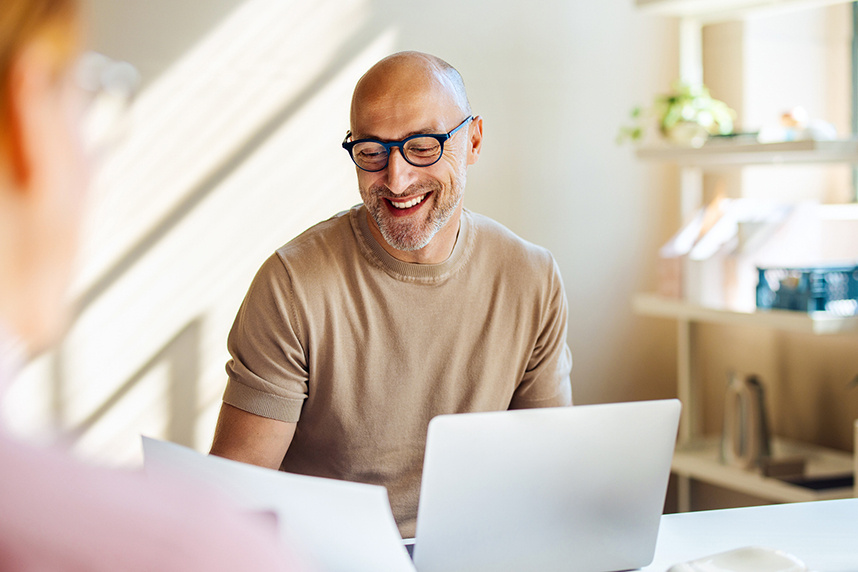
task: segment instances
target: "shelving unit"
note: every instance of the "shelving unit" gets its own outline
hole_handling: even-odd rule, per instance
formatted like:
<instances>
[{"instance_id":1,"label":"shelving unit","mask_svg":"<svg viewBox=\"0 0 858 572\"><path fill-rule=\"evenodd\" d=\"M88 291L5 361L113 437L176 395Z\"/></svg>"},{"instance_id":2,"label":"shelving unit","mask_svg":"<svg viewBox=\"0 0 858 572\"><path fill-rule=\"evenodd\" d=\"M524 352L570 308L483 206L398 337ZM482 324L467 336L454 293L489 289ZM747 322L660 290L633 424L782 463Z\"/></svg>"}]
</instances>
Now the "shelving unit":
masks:
<instances>
[{"instance_id":1,"label":"shelving unit","mask_svg":"<svg viewBox=\"0 0 858 572\"><path fill-rule=\"evenodd\" d=\"M638 159L668 161L681 165L704 167L810 163L858 163L858 139L844 140L819 141L807 140L772 143L763 143L723 140L711 140L700 149L666 146L642 148L637 150Z\"/></svg>"},{"instance_id":2,"label":"shelving unit","mask_svg":"<svg viewBox=\"0 0 858 572\"><path fill-rule=\"evenodd\" d=\"M858 334L858 316L844 317L822 312L806 313L782 310L748 311L709 307L687 302L683 300L665 297L653 294L638 294L633 301L633 307L636 314L654 317L669 318L693 322L740 326L756 326L794 332L820 335L831 334Z\"/></svg>"},{"instance_id":3,"label":"shelving unit","mask_svg":"<svg viewBox=\"0 0 858 572\"><path fill-rule=\"evenodd\" d=\"M697 427L687 426L685 438L677 449L672 466L673 473L687 479L695 479L775 502L798 502L851 497L855 492L854 485L817 491L778 479L765 477L758 473L726 465L719 461L719 439L715 437L702 437ZM769 328L792 332L819 335L858 334L858 317L841 317L822 312L808 314L783 310L745 311L709 307L652 294L638 294L633 301L633 308L638 315L675 319L689 329L700 323ZM841 477L854 472L853 455L818 446L775 438L772 444L774 458L800 457L806 460L805 474L806 478ZM683 372L686 376L685 401L687 408L694 397L688 397L693 382L689 372Z\"/></svg>"},{"instance_id":4,"label":"shelving unit","mask_svg":"<svg viewBox=\"0 0 858 572\"><path fill-rule=\"evenodd\" d=\"M706 24L743 19L752 16L758 16L763 14L806 9L841 3L849 0L636 0L636 5L641 10L649 13L687 18L694 18Z\"/></svg>"},{"instance_id":5,"label":"shelving unit","mask_svg":"<svg viewBox=\"0 0 858 572\"><path fill-rule=\"evenodd\" d=\"M778 479L764 476L760 473L735 468L721 463L719 459L719 439L710 437L682 446L676 451L672 466L673 473L684 477L700 480L735 491L776 502L800 502L853 497L854 488L849 486L817 490ZM775 438L772 443L773 454L777 458L800 457L806 461L805 477L811 479L840 477L853 473L853 459L851 455L821 447Z\"/></svg>"},{"instance_id":6,"label":"shelving unit","mask_svg":"<svg viewBox=\"0 0 858 572\"><path fill-rule=\"evenodd\" d=\"M858 335L858 317L842 317L824 313L807 314L787 311L744 311L709 307L651 294L638 294L633 301L634 311L640 315L675 320L678 326L677 371L678 396L684 406L678 445L672 469L678 477L679 511L691 510L691 479L698 480L774 502L793 502L858 496L858 485L818 491L754 472L726 465L719 461L719 439L702 435L701 411L696 374L698 325L705 324L758 327L817 335ZM835 163L858 164L858 139L827 141L798 141L764 144L737 138L711 140L698 149L665 146L641 148L636 153L641 160L668 161L680 166L680 212L685 220L703 203L703 170L741 167L748 165L816 163ZM644 12L680 18L680 77L688 83L702 83L702 27L708 24L779 12L843 3L848 0L636 0L637 7ZM773 443L774 456L800 456L806 460L805 477L840 477L858 472L858 425L856 421L856 455L852 455L812 445L775 439Z\"/></svg>"}]
</instances>

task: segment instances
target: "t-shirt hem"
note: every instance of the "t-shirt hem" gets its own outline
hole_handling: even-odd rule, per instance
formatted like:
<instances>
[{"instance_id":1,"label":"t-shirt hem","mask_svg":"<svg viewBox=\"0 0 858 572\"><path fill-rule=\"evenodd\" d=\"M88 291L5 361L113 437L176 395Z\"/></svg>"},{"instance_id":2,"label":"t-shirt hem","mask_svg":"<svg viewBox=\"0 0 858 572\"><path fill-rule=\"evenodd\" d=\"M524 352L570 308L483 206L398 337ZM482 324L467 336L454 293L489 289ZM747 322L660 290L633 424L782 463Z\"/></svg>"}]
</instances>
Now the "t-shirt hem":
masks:
<instances>
[{"instance_id":1,"label":"t-shirt hem","mask_svg":"<svg viewBox=\"0 0 858 572\"><path fill-rule=\"evenodd\" d=\"M547 408L545 407L560 407L573 405L571 395L571 391L568 392L564 391L549 397L541 399L532 400L516 399L510 405L509 409Z\"/></svg>"},{"instance_id":2,"label":"t-shirt hem","mask_svg":"<svg viewBox=\"0 0 858 572\"><path fill-rule=\"evenodd\" d=\"M304 398L296 399L281 397L252 388L231 378L226 387L223 398L223 402L249 413L263 417L290 423L298 422L303 404Z\"/></svg>"}]
</instances>

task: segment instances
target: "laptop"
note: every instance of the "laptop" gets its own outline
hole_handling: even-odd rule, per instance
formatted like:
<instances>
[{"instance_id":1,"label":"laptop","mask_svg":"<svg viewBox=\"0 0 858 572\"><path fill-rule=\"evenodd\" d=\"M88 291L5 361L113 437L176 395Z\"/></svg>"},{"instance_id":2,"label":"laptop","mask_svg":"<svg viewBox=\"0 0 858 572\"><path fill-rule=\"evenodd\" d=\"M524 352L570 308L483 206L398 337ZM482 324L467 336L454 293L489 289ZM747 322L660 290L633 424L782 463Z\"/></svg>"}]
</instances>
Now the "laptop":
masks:
<instances>
[{"instance_id":1,"label":"laptop","mask_svg":"<svg viewBox=\"0 0 858 572\"><path fill-rule=\"evenodd\" d=\"M652 562L667 487L681 408L678 400L661 400L556 408L445 415L434 418L429 425L413 552L415 566L419 572L548 571L613 571L640 568Z\"/></svg>"}]
</instances>

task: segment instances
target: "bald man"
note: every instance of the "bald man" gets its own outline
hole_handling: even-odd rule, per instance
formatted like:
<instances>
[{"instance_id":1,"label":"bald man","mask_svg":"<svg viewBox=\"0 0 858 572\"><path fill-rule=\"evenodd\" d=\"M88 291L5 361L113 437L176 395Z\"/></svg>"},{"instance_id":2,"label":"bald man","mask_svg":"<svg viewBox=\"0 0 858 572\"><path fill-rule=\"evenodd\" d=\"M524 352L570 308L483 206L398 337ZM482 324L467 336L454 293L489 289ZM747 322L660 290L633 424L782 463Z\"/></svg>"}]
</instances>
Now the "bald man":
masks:
<instances>
[{"instance_id":1,"label":"bald man","mask_svg":"<svg viewBox=\"0 0 858 572\"><path fill-rule=\"evenodd\" d=\"M358 82L352 100L350 130L343 144L355 164L362 204L314 226L276 251L260 268L239 311L229 337L228 380L211 454L286 471L386 486L402 537L413 537L428 421L438 414L571 405L571 355L566 342L567 304L559 270L550 252L521 239L499 224L462 207L467 170L480 156L484 120L472 114L461 77L453 67L432 55L405 51L378 62Z\"/></svg>"}]
</instances>

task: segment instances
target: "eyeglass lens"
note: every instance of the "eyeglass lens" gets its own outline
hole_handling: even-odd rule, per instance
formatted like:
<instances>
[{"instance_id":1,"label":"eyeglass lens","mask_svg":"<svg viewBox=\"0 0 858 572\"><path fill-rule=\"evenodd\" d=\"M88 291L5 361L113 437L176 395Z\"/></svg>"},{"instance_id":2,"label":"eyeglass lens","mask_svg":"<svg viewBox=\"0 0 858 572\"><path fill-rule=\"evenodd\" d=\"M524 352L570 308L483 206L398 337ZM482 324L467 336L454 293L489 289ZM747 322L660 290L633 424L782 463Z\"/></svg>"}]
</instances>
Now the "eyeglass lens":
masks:
<instances>
[{"instance_id":1,"label":"eyeglass lens","mask_svg":"<svg viewBox=\"0 0 858 572\"><path fill-rule=\"evenodd\" d=\"M116 61L102 54L94 52L85 52L76 63L74 70L75 83L87 95L88 101L82 126L84 142L92 153L102 153L103 149L116 141L126 127L127 113L131 102L140 84L140 75L134 66L127 62Z\"/></svg>"},{"instance_id":2,"label":"eyeglass lens","mask_svg":"<svg viewBox=\"0 0 858 572\"><path fill-rule=\"evenodd\" d=\"M416 137L405 142L400 148L406 160L416 166L427 166L432 164L440 158L442 151L442 145L438 140L432 137ZM352 150L353 157L358 166L369 171L375 171L383 169L388 161L389 151L381 143L369 141L356 144Z\"/></svg>"}]
</instances>

